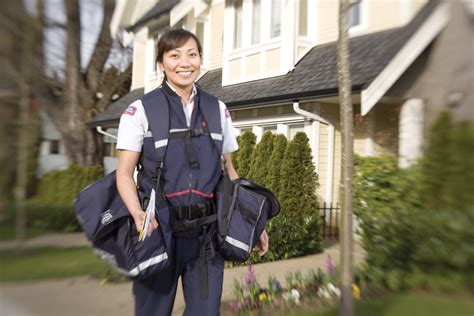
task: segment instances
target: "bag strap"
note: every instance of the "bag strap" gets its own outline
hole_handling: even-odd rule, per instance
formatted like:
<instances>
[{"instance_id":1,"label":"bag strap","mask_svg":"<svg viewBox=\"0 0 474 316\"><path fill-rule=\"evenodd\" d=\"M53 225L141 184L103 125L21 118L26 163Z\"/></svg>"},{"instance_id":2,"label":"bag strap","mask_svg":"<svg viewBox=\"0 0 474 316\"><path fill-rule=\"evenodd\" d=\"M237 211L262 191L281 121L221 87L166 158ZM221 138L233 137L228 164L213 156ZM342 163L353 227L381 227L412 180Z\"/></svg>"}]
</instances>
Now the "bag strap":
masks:
<instances>
[{"instance_id":1,"label":"bag strap","mask_svg":"<svg viewBox=\"0 0 474 316\"><path fill-rule=\"evenodd\" d=\"M151 130L157 157L157 161L154 175L152 175L152 179L155 184L155 188L157 193L157 205L160 205L163 199L162 196L162 192L160 184L161 173L168 142L169 120L169 102L161 89L156 89L141 97L142 102L149 124L149 129Z\"/></svg>"}]
</instances>

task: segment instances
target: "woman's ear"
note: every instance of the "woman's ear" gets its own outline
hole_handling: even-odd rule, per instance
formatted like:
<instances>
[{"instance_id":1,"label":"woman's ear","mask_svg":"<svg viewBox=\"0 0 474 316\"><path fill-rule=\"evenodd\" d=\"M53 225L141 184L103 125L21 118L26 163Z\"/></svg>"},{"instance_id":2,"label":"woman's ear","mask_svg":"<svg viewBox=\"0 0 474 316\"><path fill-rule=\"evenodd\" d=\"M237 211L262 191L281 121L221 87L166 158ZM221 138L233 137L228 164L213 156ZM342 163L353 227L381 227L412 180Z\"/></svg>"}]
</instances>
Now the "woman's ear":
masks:
<instances>
[{"instance_id":1,"label":"woman's ear","mask_svg":"<svg viewBox=\"0 0 474 316\"><path fill-rule=\"evenodd\" d=\"M157 69L158 69L162 72L164 72L164 68L162 63L158 62L156 64Z\"/></svg>"}]
</instances>

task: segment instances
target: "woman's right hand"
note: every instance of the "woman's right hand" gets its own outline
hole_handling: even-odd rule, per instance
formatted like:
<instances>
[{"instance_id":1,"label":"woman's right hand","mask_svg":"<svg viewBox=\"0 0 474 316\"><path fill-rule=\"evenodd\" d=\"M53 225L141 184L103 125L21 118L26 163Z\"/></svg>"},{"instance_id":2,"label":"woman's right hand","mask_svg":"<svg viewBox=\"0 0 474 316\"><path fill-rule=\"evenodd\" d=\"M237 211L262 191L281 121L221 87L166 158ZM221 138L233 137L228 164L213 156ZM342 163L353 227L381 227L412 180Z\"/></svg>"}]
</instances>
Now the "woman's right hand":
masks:
<instances>
[{"instance_id":1,"label":"woman's right hand","mask_svg":"<svg viewBox=\"0 0 474 316\"><path fill-rule=\"evenodd\" d=\"M140 234L141 231L145 220L146 212L145 212L141 210L133 213L132 214L138 234ZM154 215L150 224L148 228L147 235L148 237L152 234L153 230L157 229L158 227L158 223Z\"/></svg>"}]
</instances>

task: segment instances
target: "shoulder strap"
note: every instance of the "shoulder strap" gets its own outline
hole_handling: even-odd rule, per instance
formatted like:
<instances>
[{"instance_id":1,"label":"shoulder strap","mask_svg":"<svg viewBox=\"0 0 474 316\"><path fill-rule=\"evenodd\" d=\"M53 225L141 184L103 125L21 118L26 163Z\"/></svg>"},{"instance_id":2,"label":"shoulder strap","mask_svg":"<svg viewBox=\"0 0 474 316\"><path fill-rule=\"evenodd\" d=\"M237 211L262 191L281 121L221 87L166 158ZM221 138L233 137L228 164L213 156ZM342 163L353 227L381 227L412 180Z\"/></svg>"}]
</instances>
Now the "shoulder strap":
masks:
<instances>
[{"instance_id":1,"label":"shoulder strap","mask_svg":"<svg viewBox=\"0 0 474 316\"><path fill-rule=\"evenodd\" d=\"M200 108L202 114L205 119L209 129L210 136L219 153L222 154L223 146L223 136L221 123L220 108L218 99L215 97L198 88L198 92Z\"/></svg>"},{"instance_id":2,"label":"shoulder strap","mask_svg":"<svg viewBox=\"0 0 474 316\"><path fill-rule=\"evenodd\" d=\"M146 94L141 98L143 105L149 124L149 129L151 130L157 155L158 167L162 167L168 141L169 127L169 103L161 89L158 88Z\"/></svg>"},{"instance_id":3,"label":"shoulder strap","mask_svg":"<svg viewBox=\"0 0 474 316\"><path fill-rule=\"evenodd\" d=\"M149 128L151 131L157 156L157 161L156 168L153 180L156 183L157 201L161 202L161 197L162 193L160 183L161 172L168 142L169 122L169 103L162 90L159 88L148 93L141 97L142 102L149 124Z\"/></svg>"}]
</instances>

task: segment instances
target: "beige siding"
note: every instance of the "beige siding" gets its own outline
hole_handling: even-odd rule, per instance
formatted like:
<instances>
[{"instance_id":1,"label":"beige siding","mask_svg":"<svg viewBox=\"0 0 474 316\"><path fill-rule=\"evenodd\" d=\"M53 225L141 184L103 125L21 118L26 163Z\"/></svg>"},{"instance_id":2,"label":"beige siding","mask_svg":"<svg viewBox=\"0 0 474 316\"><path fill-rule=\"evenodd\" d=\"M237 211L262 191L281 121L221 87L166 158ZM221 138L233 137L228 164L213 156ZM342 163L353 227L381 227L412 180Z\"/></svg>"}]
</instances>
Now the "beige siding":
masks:
<instances>
[{"instance_id":1,"label":"beige siding","mask_svg":"<svg viewBox=\"0 0 474 316\"><path fill-rule=\"evenodd\" d=\"M260 71L260 55L258 52L257 54L253 54L246 57L246 74L252 76L258 74Z\"/></svg>"},{"instance_id":2,"label":"beige siding","mask_svg":"<svg viewBox=\"0 0 474 316\"><path fill-rule=\"evenodd\" d=\"M241 58L236 58L238 59L231 60L229 63L229 78L239 78L241 75Z\"/></svg>"},{"instance_id":3,"label":"beige siding","mask_svg":"<svg viewBox=\"0 0 474 316\"><path fill-rule=\"evenodd\" d=\"M396 27L400 26L401 18L401 7L402 3L398 1L371 0L368 4L367 12L369 17L369 22L367 32L374 32Z\"/></svg>"},{"instance_id":4,"label":"beige siding","mask_svg":"<svg viewBox=\"0 0 474 316\"><path fill-rule=\"evenodd\" d=\"M268 50L266 53L266 71L274 71L280 69L280 56L281 52L280 47L276 49Z\"/></svg>"},{"instance_id":5,"label":"beige siding","mask_svg":"<svg viewBox=\"0 0 474 316\"><path fill-rule=\"evenodd\" d=\"M210 70L217 69L222 67L223 38L224 22L224 2L213 4L211 11L211 38L209 60L209 66Z\"/></svg>"},{"instance_id":6,"label":"beige siding","mask_svg":"<svg viewBox=\"0 0 474 316\"><path fill-rule=\"evenodd\" d=\"M338 31L338 26L337 22L338 16L338 1L317 1L317 14L316 18L317 22L317 31L316 36L318 45L323 43L332 42L336 40Z\"/></svg>"}]
</instances>

